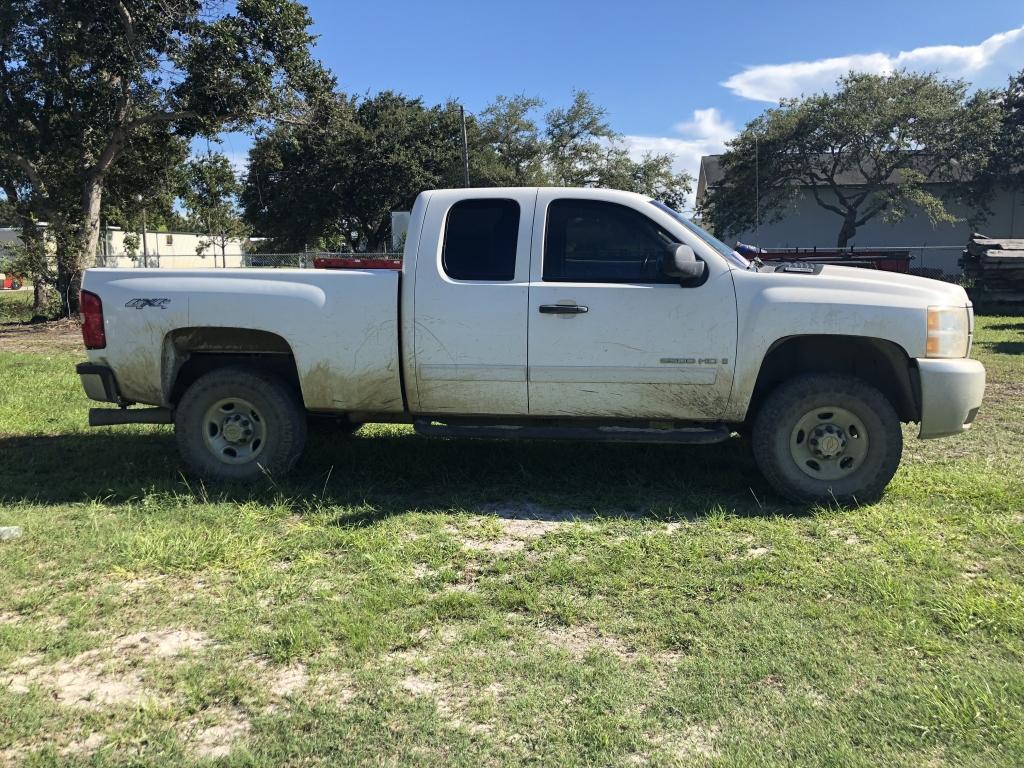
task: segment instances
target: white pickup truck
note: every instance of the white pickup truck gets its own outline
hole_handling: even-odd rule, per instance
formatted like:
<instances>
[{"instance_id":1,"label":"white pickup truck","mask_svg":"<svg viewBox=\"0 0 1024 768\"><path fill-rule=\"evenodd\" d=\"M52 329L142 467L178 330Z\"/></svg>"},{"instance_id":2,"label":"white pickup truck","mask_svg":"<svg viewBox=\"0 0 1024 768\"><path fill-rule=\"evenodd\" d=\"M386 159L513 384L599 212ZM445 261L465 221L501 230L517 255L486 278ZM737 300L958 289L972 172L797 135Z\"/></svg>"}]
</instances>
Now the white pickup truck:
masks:
<instances>
[{"instance_id":1,"label":"white pickup truck","mask_svg":"<svg viewBox=\"0 0 1024 768\"><path fill-rule=\"evenodd\" d=\"M759 468L778 493L797 501L867 502L879 497L897 469L902 450L901 422L918 422L922 439L952 435L968 429L982 402L986 371L970 354L973 325L972 305L961 287L918 277L828 265L750 263L668 206L638 194L598 189L512 188L426 191L416 199L400 268L156 270L89 269L82 290L83 332L90 361L77 367L88 397L120 406L90 410L90 424L174 423L181 455L193 472L210 479L241 480L289 471L303 453L308 413L337 414L341 430L352 431L364 422L410 422L420 434L432 436L623 441L658 443L712 443L748 431Z\"/></svg>"}]
</instances>

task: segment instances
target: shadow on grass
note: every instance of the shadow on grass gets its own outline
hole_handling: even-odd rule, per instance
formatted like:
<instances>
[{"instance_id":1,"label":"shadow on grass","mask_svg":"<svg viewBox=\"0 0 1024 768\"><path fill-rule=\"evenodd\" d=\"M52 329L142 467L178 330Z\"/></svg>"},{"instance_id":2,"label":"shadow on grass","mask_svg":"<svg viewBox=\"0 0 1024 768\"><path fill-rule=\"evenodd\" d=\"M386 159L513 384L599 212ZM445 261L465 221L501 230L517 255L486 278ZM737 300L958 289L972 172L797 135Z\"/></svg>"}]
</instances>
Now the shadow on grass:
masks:
<instances>
[{"instance_id":1,"label":"shadow on grass","mask_svg":"<svg viewBox=\"0 0 1024 768\"><path fill-rule=\"evenodd\" d=\"M1015 331L1024 331L1024 322L1019 322L1015 323L1005 323L995 324L988 327L988 330L1008 331L1006 330Z\"/></svg>"},{"instance_id":2,"label":"shadow on grass","mask_svg":"<svg viewBox=\"0 0 1024 768\"><path fill-rule=\"evenodd\" d=\"M973 303L974 311L976 317L1003 317L1014 318L1024 315L1024 304L988 303L983 300L980 302L974 299Z\"/></svg>"},{"instance_id":3,"label":"shadow on grass","mask_svg":"<svg viewBox=\"0 0 1024 768\"><path fill-rule=\"evenodd\" d=\"M608 517L647 516L666 519L690 519L722 511L743 515L801 514L802 507L782 506L758 474L747 443L736 438L713 446L686 446L425 439L411 435L360 436L345 438L319 430L313 431L303 459L288 478L267 478L245 486L208 487L184 477L171 430L155 428L151 433L97 432L63 435L0 438L0 454L15 459L0 463L0 499L6 502L68 503L92 500L115 505L155 494L177 494L203 501L287 503L298 512L341 506L338 525L362 525L414 510L468 510L535 517L536 507L594 513Z\"/></svg>"},{"instance_id":4,"label":"shadow on grass","mask_svg":"<svg viewBox=\"0 0 1024 768\"><path fill-rule=\"evenodd\" d=\"M1001 341L997 342L988 342L983 345L990 351L998 354L1017 355L1024 354L1024 342L1012 341Z\"/></svg>"}]
</instances>

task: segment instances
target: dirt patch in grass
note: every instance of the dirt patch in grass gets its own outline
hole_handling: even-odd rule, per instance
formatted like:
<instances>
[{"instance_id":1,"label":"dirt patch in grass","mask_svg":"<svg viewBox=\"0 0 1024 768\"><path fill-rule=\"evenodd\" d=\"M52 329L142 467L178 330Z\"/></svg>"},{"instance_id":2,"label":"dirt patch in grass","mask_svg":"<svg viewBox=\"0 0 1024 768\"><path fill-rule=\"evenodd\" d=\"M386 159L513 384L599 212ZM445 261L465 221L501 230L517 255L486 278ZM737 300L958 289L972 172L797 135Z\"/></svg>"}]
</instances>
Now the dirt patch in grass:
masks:
<instances>
[{"instance_id":1,"label":"dirt patch in grass","mask_svg":"<svg viewBox=\"0 0 1024 768\"><path fill-rule=\"evenodd\" d=\"M741 553L735 553L727 555L726 559L731 560L747 559L746 560L763 558L771 553L771 548L766 546L756 546L749 546L746 550Z\"/></svg>"},{"instance_id":2,"label":"dirt patch in grass","mask_svg":"<svg viewBox=\"0 0 1024 768\"><path fill-rule=\"evenodd\" d=\"M401 687L414 696L424 696L433 694L439 687L437 682L428 677L416 674L410 674L401 681Z\"/></svg>"},{"instance_id":3,"label":"dirt patch in grass","mask_svg":"<svg viewBox=\"0 0 1024 768\"><path fill-rule=\"evenodd\" d=\"M475 510L480 515L496 517L502 521L502 526L511 532L518 531L525 535L541 535L568 523L592 520L595 516L591 513L568 509L553 509L528 501L507 501L486 504Z\"/></svg>"},{"instance_id":4,"label":"dirt patch in grass","mask_svg":"<svg viewBox=\"0 0 1024 768\"><path fill-rule=\"evenodd\" d=\"M62 757L68 757L85 758L97 751L107 739L103 733L95 732L82 738L63 743L59 739L60 734L53 734L59 738L27 743L19 743L9 748L0 751L0 765L7 766L12 766L25 759L30 755L41 751L45 748L52 745L57 747L57 753Z\"/></svg>"},{"instance_id":5,"label":"dirt patch in grass","mask_svg":"<svg viewBox=\"0 0 1024 768\"><path fill-rule=\"evenodd\" d=\"M988 573L989 569L988 565L985 562L977 561L969 564L965 569L962 576L966 579L971 580L984 576Z\"/></svg>"},{"instance_id":6,"label":"dirt patch in grass","mask_svg":"<svg viewBox=\"0 0 1024 768\"><path fill-rule=\"evenodd\" d=\"M97 750L105 742L106 738L104 734L95 732L81 739L75 740L61 748L58 752L63 756L86 756L91 754Z\"/></svg>"},{"instance_id":7,"label":"dirt patch in grass","mask_svg":"<svg viewBox=\"0 0 1024 768\"><path fill-rule=\"evenodd\" d=\"M469 720L466 715L466 711L472 700L469 692L443 683L429 676L420 674L409 674L400 683L400 687L414 698L422 698L432 700L439 714L450 727L466 730L473 734L487 733L493 730L493 724Z\"/></svg>"},{"instance_id":8,"label":"dirt patch in grass","mask_svg":"<svg viewBox=\"0 0 1024 768\"><path fill-rule=\"evenodd\" d=\"M477 590L476 583L478 573L478 569L475 564L469 563L463 569L459 575L458 580L445 586L445 592L473 592ZM466 548L474 549L470 542L464 542ZM478 545L482 542L471 542Z\"/></svg>"},{"instance_id":9,"label":"dirt patch in grass","mask_svg":"<svg viewBox=\"0 0 1024 768\"><path fill-rule=\"evenodd\" d=\"M583 625L568 627L549 628L542 631L542 636L548 643L565 651L575 658L582 658L594 651L609 653L624 661L633 661L644 657L649 658L659 664L673 664L679 660L679 654L669 651L660 651L645 653L628 645L617 638L601 634L592 627Z\"/></svg>"},{"instance_id":10,"label":"dirt patch in grass","mask_svg":"<svg viewBox=\"0 0 1024 768\"><path fill-rule=\"evenodd\" d=\"M132 654L152 658L166 658L180 655L186 652L196 652L210 645L210 640L201 632L185 629L164 629L150 632L141 632L119 638L112 646L114 652Z\"/></svg>"},{"instance_id":11,"label":"dirt patch in grass","mask_svg":"<svg viewBox=\"0 0 1024 768\"><path fill-rule=\"evenodd\" d=\"M427 564L423 563L415 563L413 566L413 577L417 580L424 580L435 576L437 572Z\"/></svg>"},{"instance_id":12,"label":"dirt patch in grass","mask_svg":"<svg viewBox=\"0 0 1024 768\"><path fill-rule=\"evenodd\" d=\"M92 651L67 661L57 662L53 664L29 667L23 672L14 674L6 683L8 690L15 693L28 693L34 684L50 690L57 701L65 705L94 709L106 706L139 705L159 699L156 695L147 691L139 674L133 671L119 669L113 661L105 663L95 658Z\"/></svg>"},{"instance_id":13,"label":"dirt patch in grass","mask_svg":"<svg viewBox=\"0 0 1024 768\"><path fill-rule=\"evenodd\" d=\"M308 679L306 667L301 662L278 671L272 678L269 687L270 694L277 698L285 698L298 692L306 686Z\"/></svg>"},{"instance_id":14,"label":"dirt patch in grass","mask_svg":"<svg viewBox=\"0 0 1024 768\"><path fill-rule=\"evenodd\" d=\"M475 510L479 515L497 518L502 532L496 537L465 536L458 528L451 527L452 532L461 537L464 548L496 556L512 554L523 550L527 543L575 522L592 520L594 515L570 510L560 510L547 508L531 502L502 502L487 504Z\"/></svg>"},{"instance_id":15,"label":"dirt patch in grass","mask_svg":"<svg viewBox=\"0 0 1024 768\"><path fill-rule=\"evenodd\" d=\"M503 536L498 538L489 540L484 540L473 538L467 538L463 539L463 545L466 549L484 553L491 555L498 556L506 555L520 551L525 547L525 542L517 538Z\"/></svg>"},{"instance_id":16,"label":"dirt patch in grass","mask_svg":"<svg viewBox=\"0 0 1024 768\"><path fill-rule=\"evenodd\" d=\"M147 687L140 669L145 662L173 658L188 652L195 652L209 645L209 640L201 633L184 629L165 629L122 636L103 648L83 652L70 659L43 664L39 655L24 656L14 662L6 679L0 678L0 683L13 693L27 693L36 685L50 692L57 701L63 705L91 709L127 705L135 706L160 701L162 697L155 691Z\"/></svg>"},{"instance_id":17,"label":"dirt patch in grass","mask_svg":"<svg viewBox=\"0 0 1024 768\"><path fill-rule=\"evenodd\" d=\"M860 537L855 533L848 532L837 528L828 531L829 535L835 538L843 540L843 543L849 546L856 546L862 543Z\"/></svg>"},{"instance_id":18,"label":"dirt patch in grass","mask_svg":"<svg viewBox=\"0 0 1024 768\"><path fill-rule=\"evenodd\" d=\"M79 320L72 318L36 323L7 323L0 325L0 351L38 353L42 354L58 351L84 351Z\"/></svg>"},{"instance_id":19,"label":"dirt patch in grass","mask_svg":"<svg viewBox=\"0 0 1024 768\"><path fill-rule=\"evenodd\" d=\"M232 709L214 708L205 711L199 716L189 721L186 725L185 731L190 749L200 759L212 759L226 757L248 733L251 726L248 718L241 711Z\"/></svg>"},{"instance_id":20,"label":"dirt patch in grass","mask_svg":"<svg viewBox=\"0 0 1024 768\"><path fill-rule=\"evenodd\" d=\"M713 725L709 726L692 725L680 733L654 736L650 740L653 746L677 760L689 761L698 758L709 759L719 756L715 744L720 732L719 728Z\"/></svg>"},{"instance_id":21,"label":"dirt patch in grass","mask_svg":"<svg viewBox=\"0 0 1024 768\"><path fill-rule=\"evenodd\" d=\"M352 675L346 672L338 671L319 675L314 683L308 687L312 697L325 699L338 706L344 706L356 697L357 692Z\"/></svg>"}]
</instances>

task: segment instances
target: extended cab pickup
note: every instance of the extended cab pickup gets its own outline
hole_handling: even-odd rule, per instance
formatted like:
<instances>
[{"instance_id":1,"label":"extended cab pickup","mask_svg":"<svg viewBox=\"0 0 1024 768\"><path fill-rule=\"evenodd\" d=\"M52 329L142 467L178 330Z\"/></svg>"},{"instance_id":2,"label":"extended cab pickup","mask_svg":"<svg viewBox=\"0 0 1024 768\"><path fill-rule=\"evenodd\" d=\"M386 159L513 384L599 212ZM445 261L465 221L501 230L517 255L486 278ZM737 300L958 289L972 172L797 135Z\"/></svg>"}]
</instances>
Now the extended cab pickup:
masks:
<instances>
[{"instance_id":1,"label":"extended cab pickup","mask_svg":"<svg viewBox=\"0 0 1024 768\"><path fill-rule=\"evenodd\" d=\"M638 194L596 189L512 188L426 191L415 200L401 268L319 270L281 269L151 270L88 269L80 303L89 361L77 368L89 397L121 406L90 410L90 424L174 423L181 455L193 472L211 479L243 479L290 470L304 449L307 413L336 414L342 431L372 421L409 422L423 435L709 444L747 431L764 477L782 494L794 500L856 502L879 497L897 469L902 450L901 422L916 422L922 439L957 434L969 427L982 403L986 372L970 356L973 310L962 287L917 277L835 266L751 263L667 206Z\"/></svg>"}]
</instances>

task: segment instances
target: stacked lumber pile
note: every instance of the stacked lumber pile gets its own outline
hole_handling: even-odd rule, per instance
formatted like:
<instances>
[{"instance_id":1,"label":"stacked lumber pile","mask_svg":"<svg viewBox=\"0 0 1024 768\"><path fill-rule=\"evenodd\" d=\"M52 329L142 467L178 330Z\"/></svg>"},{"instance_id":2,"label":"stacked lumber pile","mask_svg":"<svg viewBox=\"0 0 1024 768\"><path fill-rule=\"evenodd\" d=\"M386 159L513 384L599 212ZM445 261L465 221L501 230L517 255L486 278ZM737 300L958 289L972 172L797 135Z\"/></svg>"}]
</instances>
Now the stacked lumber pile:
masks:
<instances>
[{"instance_id":1,"label":"stacked lumber pile","mask_svg":"<svg viewBox=\"0 0 1024 768\"><path fill-rule=\"evenodd\" d=\"M972 298L976 301L995 303L1024 303L1024 239L996 239L973 233L960 261L965 276L973 282Z\"/></svg>"}]
</instances>

